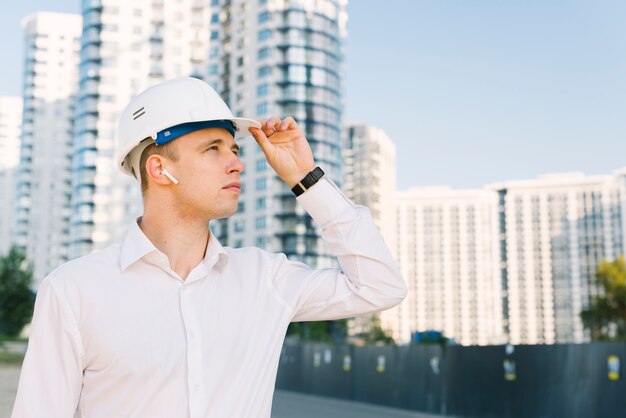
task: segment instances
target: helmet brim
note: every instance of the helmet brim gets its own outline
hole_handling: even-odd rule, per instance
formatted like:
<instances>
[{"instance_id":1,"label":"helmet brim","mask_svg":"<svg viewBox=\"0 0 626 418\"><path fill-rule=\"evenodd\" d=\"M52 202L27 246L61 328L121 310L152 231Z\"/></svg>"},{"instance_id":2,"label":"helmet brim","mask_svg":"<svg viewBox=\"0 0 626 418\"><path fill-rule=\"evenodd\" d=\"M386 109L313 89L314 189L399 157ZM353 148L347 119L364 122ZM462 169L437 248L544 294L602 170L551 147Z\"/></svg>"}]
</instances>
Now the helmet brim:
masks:
<instances>
[{"instance_id":1,"label":"helmet brim","mask_svg":"<svg viewBox=\"0 0 626 418\"><path fill-rule=\"evenodd\" d=\"M235 138L239 138L251 135L248 129L251 127L259 129L261 128L261 124L257 121L252 119L244 118L229 118L235 125Z\"/></svg>"}]
</instances>

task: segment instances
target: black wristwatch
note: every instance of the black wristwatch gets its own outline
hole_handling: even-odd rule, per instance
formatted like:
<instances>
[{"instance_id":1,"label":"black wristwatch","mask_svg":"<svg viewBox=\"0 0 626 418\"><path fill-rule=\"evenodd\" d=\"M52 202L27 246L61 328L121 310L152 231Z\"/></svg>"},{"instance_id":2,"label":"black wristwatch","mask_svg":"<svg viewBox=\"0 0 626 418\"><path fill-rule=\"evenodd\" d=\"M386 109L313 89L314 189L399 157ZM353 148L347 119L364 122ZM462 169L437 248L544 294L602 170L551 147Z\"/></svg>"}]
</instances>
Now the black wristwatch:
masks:
<instances>
[{"instance_id":1,"label":"black wristwatch","mask_svg":"<svg viewBox=\"0 0 626 418\"><path fill-rule=\"evenodd\" d=\"M319 181L323 177L325 173L323 171L320 167L316 167L314 170L309 173L299 182L290 190L295 194L296 197L299 196Z\"/></svg>"}]
</instances>

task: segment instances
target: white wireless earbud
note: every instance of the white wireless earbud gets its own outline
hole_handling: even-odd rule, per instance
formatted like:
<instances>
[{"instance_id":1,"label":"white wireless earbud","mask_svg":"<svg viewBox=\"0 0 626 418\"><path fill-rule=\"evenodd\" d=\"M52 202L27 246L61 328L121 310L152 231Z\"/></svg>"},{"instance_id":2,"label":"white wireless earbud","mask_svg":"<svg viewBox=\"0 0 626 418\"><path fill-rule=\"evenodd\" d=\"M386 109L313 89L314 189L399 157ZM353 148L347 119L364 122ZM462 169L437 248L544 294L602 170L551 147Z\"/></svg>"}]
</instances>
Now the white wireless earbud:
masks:
<instances>
[{"instance_id":1,"label":"white wireless earbud","mask_svg":"<svg viewBox=\"0 0 626 418\"><path fill-rule=\"evenodd\" d=\"M162 170L162 174L163 174L167 177L175 184L179 184L179 181L173 176L168 172L166 168L163 168Z\"/></svg>"}]
</instances>

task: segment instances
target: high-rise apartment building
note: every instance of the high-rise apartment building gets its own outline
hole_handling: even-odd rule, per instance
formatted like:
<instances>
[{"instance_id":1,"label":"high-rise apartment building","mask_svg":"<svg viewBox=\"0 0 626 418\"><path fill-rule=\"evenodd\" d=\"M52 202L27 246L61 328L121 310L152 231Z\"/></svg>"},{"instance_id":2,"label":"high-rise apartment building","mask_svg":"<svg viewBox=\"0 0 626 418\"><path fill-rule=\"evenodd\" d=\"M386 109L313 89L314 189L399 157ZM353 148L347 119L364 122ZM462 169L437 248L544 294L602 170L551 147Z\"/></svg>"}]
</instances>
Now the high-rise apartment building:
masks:
<instances>
[{"instance_id":1,"label":"high-rise apartment building","mask_svg":"<svg viewBox=\"0 0 626 418\"><path fill-rule=\"evenodd\" d=\"M238 0L139 0L132 2L117 0L85 0L83 4L84 29L82 39L80 79L74 135L75 145L72 187L72 223L70 228L71 256L79 256L121 239L128 226L141 212L140 188L135 181L117 172L114 166L115 134L118 115L130 98L150 84L179 76L192 75L208 82L220 93L236 115L259 118L275 115L293 115L311 142L317 162L335 179L339 180L341 161L341 124L343 53L346 21L345 0L272 0L253 2ZM230 219L214 223L213 228L223 244L234 246L254 245L285 252L290 256L317 266L332 264L319 239L317 228L296 202L290 190L275 176L255 142L250 138L239 141L246 169L242 177L242 191L239 212Z\"/></svg>"},{"instance_id":2,"label":"high-rise apartment building","mask_svg":"<svg viewBox=\"0 0 626 418\"><path fill-rule=\"evenodd\" d=\"M380 231L390 247L392 247L395 233L393 226L394 212L394 198L396 191L396 152L395 145L382 129L362 124L347 126L343 154L343 191L356 203L368 207Z\"/></svg>"},{"instance_id":3,"label":"high-rise apartment building","mask_svg":"<svg viewBox=\"0 0 626 418\"><path fill-rule=\"evenodd\" d=\"M417 188L396 194L396 256L409 291L408 298L397 307L382 314L383 326L392 329L397 341L408 342L412 333L429 330L442 331L446 336L466 345L482 345L499 343L503 341L498 293L497 272L494 263L496 255L496 193L484 190L471 190L457 191L446 188Z\"/></svg>"},{"instance_id":4,"label":"high-rise apartment building","mask_svg":"<svg viewBox=\"0 0 626 418\"><path fill-rule=\"evenodd\" d=\"M387 244L391 249L395 248L395 231L393 227L394 213L394 199L396 188L396 152L395 145L382 129L362 124L356 124L346 127L344 136L343 159L343 176L342 187L347 196L357 204L368 207L376 224ZM368 332L372 325L373 315L366 315L351 319L348 324L348 334L355 335Z\"/></svg>"},{"instance_id":5,"label":"high-rise apartment building","mask_svg":"<svg viewBox=\"0 0 626 418\"><path fill-rule=\"evenodd\" d=\"M10 232L12 227L14 214L15 176L16 170L19 160L20 137L22 120L22 101L21 97L0 96L0 254L4 254L9 250L11 243L11 239Z\"/></svg>"},{"instance_id":6,"label":"high-rise apartment building","mask_svg":"<svg viewBox=\"0 0 626 418\"><path fill-rule=\"evenodd\" d=\"M86 0L82 2L84 26L81 42L81 58L74 138L75 143L73 165L70 240L70 255L76 257L104 247L120 240L130 224L143 211L139 182L117 171L114 161L118 118L123 108L130 99L148 86L169 79L189 75L202 78L208 67L210 35L209 28L219 24L219 19L210 19L208 2L204 0Z\"/></svg>"},{"instance_id":7,"label":"high-rise apartment building","mask_svg":"<svg viewBox=\"0 0 626 418\"><path fill-rule=\"evenodd\" d=\"M17 174L16 199L13 239L14 244L26 251L27 258L33 263L36 282L40 281L45 275L68 259L67 246L68 234L72 144L72 129L79 54L79 40L82 26L80 16L68 14L41 12L26 17L22 22L24 37L23 117L19 168Z\"/></svg>"},{"instance_id":8,"label":"high-rise apartment building","mask_svg":"<svg viewBox=\"0 0 626 418\"><path fill-rule=\"evenodd\" d=\"M316 161L328 175L339 182L341 173L343 70L344 42L346 34L346 0L271 0L263 1L224 0L211 2L210 20L217 23L210 31L211 42L207 80L224 98L236 115L257 118L292 115L305 133L312 147ZM314 267L332 266L335 262L319 237L319 230L302 208L298 205L292 193L267 164L263 153L252 138L239 142L243 149L242 158L247 168L242 176L242 190L238 214L214 225L217 235L223 243L235 247L252 245L286 253L290 258L305 262Z\"/></svg>"},{"instance_id":9,"label":"high-rise apartment building","mask_svg":"<svg viewBox=\"0 0 626 418\"><path fill-rule=\"evenodd\" d=\"M589 338L583 327L579 315L598 291L594 283L595 272L601 259L611 260L624 253L624 218L626 207L625 179L623 171L612 176L585 176L581 174L561 174L542 176L535 180L507 182L490 186L499 196L498 258L501 280L505 332L512 343L539 344L582 342Z\"/></svg>"}]
</instances>

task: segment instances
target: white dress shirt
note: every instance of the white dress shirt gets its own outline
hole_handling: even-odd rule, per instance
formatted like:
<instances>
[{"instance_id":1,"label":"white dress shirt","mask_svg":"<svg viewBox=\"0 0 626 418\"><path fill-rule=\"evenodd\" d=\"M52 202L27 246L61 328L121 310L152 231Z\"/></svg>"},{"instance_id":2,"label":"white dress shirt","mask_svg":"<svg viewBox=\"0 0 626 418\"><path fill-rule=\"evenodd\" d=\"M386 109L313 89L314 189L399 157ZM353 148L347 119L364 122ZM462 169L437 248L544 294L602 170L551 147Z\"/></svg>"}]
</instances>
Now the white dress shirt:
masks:
<instances>
[{"instance_id":1,"label":"white dress shirt","mask_svg":"<svg viewBox=\"0 0 626 418\"><path fill-rule=\"evenodd\" d=\"M168 258L156 249L135 222L121 243L64 264L43 280L38 291L29 344L23 366L12 417L17 418L184 418L270 417L273 394L279 358L289 322L338 319L381 310L397 305L406 296L406 288L398 268L366 208L351 203L328 178L324 178L297 199L321 229L323 238L339 262L341 269L312 269L305 265L255 247L238 249L223 247L211 233L204 258L183 281L170 267Z\"/></svg>"}]
</instances>

